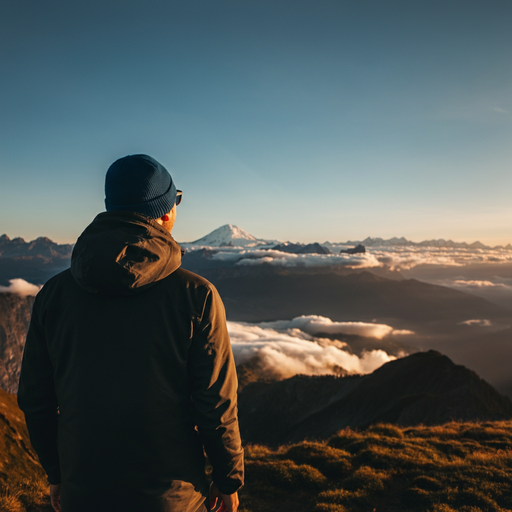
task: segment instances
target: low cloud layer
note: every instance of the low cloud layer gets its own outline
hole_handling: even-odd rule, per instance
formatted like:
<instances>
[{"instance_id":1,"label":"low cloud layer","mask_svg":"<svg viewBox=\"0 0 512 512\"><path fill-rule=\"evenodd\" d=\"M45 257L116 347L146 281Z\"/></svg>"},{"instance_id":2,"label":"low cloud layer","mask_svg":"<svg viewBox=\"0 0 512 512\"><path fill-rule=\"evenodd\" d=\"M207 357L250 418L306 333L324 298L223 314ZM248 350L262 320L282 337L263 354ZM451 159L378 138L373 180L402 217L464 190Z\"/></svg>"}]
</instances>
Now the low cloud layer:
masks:
<instances>
[{"instance_id":1,"label":"low cloud layer","mask_svg":"<svg viewBox=\"0 0 512 512\"><path fill-rule=\"evenodd\" d=\"M460 267L476 264L489 264L512 263L512 251L501 249L472 249L450 248L420 247L407 247L381 248L372 248L371 252L382 266L386 266L394 270L400 269L405 270L421 265L447 266Z\"/></svg>"},{"instance_id":2,"label":"low cloud layer","mask_svg":"<svg viewBox=\"0 0 512 512\"><path fill-rule=\"evenodd\" d=\"M256 356L266 369L284 379L297 374L319 375L337 373L337 369L342 368L350 373L365 374L370 373L387 362L397 358L380 349L365 352L359 357L348 352L346 343L336 340L314 337L307 330L316 331L316 326L321 325L326 333L325 327L330 325L333 333L347 332L341 330L341 325L350 326L355 324L333 322L327 318L310 316L312 317L299 317L290 321L282 321L253 324L242 322L227 322L235 359L237 364L245 363ZM383 326L388 328L388 334L394 331L388 326Z\"/></svg>"},{"instance_id":3,"label":"low cloud layer","mask_svg":"<svg viewBox=\"0 0 512 512\"><path fill-rule=\"evenodd\" d=\"M214 261L229 263L239 266L254 266L264 264L286 267L344 267L357 269L381 267L387 267L393 270L408 270L420 265L450 266L457 267L475 264L489 264L512 263L512 250L490 248L486 249L437 247L400 246L387 247L383 246L369 247L365 254L340 254L339 249L348 247L330 244L330 249L336 253L330 254L296 254L258 247L253 248L229 247L205 247L194 246L193 249L209 249L216 252L210 257Z\"/></svg>"},{"instance_id":4,"label":"low cloud layer","mask_svg":"<svg viewBox=\"0 0 512 512\"><path fill-rule=\"evenodd\" d=\"M41 290L42 286L35 285L28 282L22 279L19 278L15 279L9 280L10 286L0 286L0 293L11 293L16 294L22 297L31 296L35 296Z\"/></svg>"},{"instance_id":5,"label":"low cloud layer","mask_svg":"<svg viewBox=\"0 0 512 512\"><path fill-rule=\"evenodd\" d=\"M359 255L339 254L330 254L326 255L316 254L294 254L275 250L253 249L246 249L242 250L238 249L224 250L224 249L215 253L212 257L213 261L231 262L238 266L252 266L264 264L269 264L286 267L295 267L300 266L304 267L343 266L350 268L368 268L381 266L378 260L372 255L368 253Z\"/></svg>"},{"instance_id":6,"label":"low cloud layer","mask_svg":"<svg viewBox=\"0 0 512 512\"><path fill-rule=\"evenodd\" d=\"M410 334L414 334L410 331L394 330L391 326L384 324L380 324L361 322L335 322L328 318L316 315L304 315L290 320L286 320L270 322L264 322L257 324L264 328L283 330L292 329L299 329L305 333L314 334L324 333L327 334L339 334L356 335L380 339L391 334L397 335Z\"/></svg>"}]
</instances>

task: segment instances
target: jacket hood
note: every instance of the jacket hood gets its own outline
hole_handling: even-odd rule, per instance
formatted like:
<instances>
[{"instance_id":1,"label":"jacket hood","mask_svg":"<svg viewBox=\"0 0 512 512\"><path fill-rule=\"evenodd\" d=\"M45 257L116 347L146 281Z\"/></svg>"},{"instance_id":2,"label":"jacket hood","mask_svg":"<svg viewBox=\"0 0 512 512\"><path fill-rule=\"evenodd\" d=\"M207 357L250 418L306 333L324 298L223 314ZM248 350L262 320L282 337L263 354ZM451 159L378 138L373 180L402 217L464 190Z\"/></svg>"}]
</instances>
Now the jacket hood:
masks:
<instances>
[{"instance_id":1,"label":"jacket hood","mask_svg":"<svg viewBox=\"0 0 512 512\"><path fill-rule=\"evenodd\" d=\"M124 211L110 211L98 215L79 237L72 253L71 272L77 283L88 292L116 296L137 293L163 279L179 268L181 261L181 249L169 232L154 220L139 213Z\"/></svg>"}]
</instances>

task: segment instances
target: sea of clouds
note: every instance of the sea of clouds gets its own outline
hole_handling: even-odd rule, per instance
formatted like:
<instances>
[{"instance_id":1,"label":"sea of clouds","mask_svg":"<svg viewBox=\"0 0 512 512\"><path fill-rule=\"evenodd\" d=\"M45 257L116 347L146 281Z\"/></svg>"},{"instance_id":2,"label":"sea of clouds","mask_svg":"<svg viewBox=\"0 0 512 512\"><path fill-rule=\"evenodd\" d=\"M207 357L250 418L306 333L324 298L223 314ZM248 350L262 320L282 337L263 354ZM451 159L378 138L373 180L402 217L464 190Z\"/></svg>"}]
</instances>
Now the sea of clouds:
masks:
<instances>
[{"instance_id":1,"label":"sea of clouds","mask_svg":"<svg viewBox=\"0 0 512 512\"><path fill-rule=\"evenodd\" d=\"M381 339L391 334L395 335L414 334L412 331L404 330L395 330L391 326L384 324L361 322L337 322L325 317L317 315L303 315L289 320L283 320L268 322L263 322L256 324L263 328L282 330L298 329L305 333L314 334L338 334L355 335L374 338Z\"/></svg>"},{"instance_id":2,"label":"sea of clouds","mask_svg":"<svg viewBox=\"0 0 512 512\"><path fill-rule=\"evenodd\" d=\"M396 331L389 325L358 322L335 322L325 317L312 315L297 317L291 320L283 320L271 322L252 323L227 321L236 364L245 363L256 356L263 367L281 378L287 378L297 374L319 375L326 374L335 374L340 367L352 374L366 374L372 372L384 364L397 358L380 349L363 352L360 357L349 352L346 342L319 337L312 335L317 333L340 334L353 334L380 339L393 335L414 334L409 331Z\"/></svg>"},{"instance_id":3,"label":"sea of clouds","mask_svg":"<svg viewBox=\"0 0 512 512\"><path fill-rule=\"evenodd\" d=\"M475 264L489 264L512 263L512 251L501 248L489 248L485 249L469 248L400 246L379 246L368 248L365 254L353 254L339 253L340 248L345 250L347 246L330 244L330 249L337 252L330 254L295 254L261 247L223 247L187 246L189 251L200 249L208 249L216 252L210 257L213 261L229 263L239 266L251 266L265 264L288 267L336 267L341 266L354 269L363 268L387 267L393 270L408 270L420 265L454 266L459 267Z\"/></svg>"}]
</instances>

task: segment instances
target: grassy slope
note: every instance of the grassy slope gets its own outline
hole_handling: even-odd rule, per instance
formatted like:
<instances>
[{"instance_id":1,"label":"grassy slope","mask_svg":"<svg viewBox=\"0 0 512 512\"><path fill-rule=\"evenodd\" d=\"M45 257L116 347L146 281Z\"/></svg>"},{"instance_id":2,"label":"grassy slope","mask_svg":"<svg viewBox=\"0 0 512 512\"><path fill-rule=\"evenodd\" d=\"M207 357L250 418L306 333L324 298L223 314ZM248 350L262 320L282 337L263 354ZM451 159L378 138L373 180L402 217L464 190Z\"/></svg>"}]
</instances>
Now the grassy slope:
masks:
<instances>
[{"instance_id":1,"label":"grassy slope","mask_svg":"<svg viewBox=\"0 0 512 512\"><path fill-rule=\"evenodd\" d=\"M247 478L245 487L241 492L241 512L267 512L273 510L284 512L379 512L388 511L479 512L512 510L512 421L476 423L451 423L441 426L400 428L393 425L376 425L364 431L343 430L325 442L304 442L275 449L254 445L246 447ZM5 512L46 512L51 510L48 503L48 486L29 444L22 413L17 407L14 396L0 390L0 511Z\"/></svg>"},{"instance_id":2,"label":"grassy slope","mask_svg":"<svg viewBox=\"0 0 512 512\"><path fill-rule=\"evenodd\" d=\"M272 450L262 446L246 446L247 483L241 494L241 512L265 512L271 510L286 512L349 512L415 511L449 512L454 511L475 512L512 510L512 421L479 423L451 423L441 426L400 428L393 425L376 425L364 431L343 430L324 443L304 442Z\"/></svg>"}]
</instances>

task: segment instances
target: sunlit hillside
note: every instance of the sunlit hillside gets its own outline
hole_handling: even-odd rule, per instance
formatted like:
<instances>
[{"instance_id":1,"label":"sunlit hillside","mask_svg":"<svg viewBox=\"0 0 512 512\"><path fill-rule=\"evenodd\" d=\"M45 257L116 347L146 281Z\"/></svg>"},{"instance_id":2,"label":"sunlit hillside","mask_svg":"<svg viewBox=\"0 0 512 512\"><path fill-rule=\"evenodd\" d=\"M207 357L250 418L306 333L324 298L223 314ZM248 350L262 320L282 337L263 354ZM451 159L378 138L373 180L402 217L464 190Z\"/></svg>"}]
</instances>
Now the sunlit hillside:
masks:
<instances>
[{"instance_id":1,"label":"sunlit hillside","mask_svg":"<svg viewBox=\"0 0 512 512\"><path fill-rule=\"evenodd\" d=\"M303 442L273 450L256 445L246 447L247 482L241 494L242 512L265 512L273 510L284 512L383 512L402 511L435 512L483 512L512 510L512 421L480 423L449 423L442 426L402 428L391 425L380 424L363 431L343 430L323 443Z\"/></svg>"},{"instance_id":2,"label":"sunlit hillside","mask_svg":"<svg viewBox=\"0 0 512 512\"><path fill-rule=\"evenodd\" d=\"M45 511L51 511L48 496L48 488L45 475L30 444L23 414L17 406L15 396L0 389L0 511L4 512Z\"/></svg>"}]
</instances>

